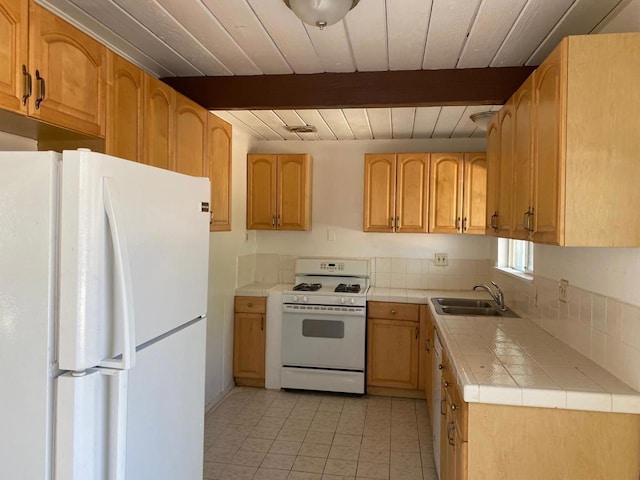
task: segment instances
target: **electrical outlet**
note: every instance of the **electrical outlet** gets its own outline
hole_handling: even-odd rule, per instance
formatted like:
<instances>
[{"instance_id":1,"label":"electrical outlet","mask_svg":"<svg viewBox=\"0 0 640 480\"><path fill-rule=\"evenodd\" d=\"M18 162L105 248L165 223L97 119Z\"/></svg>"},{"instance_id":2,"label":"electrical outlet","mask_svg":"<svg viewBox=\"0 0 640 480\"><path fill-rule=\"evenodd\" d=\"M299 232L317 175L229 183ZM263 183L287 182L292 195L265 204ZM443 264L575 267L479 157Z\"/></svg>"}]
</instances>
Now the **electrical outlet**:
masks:
<instances>
[{"instance_id":1,"label":"electrical outlet","mask_svg":"<svg viewBox=\"0 0 640 480\"><path fill-rule=\"evenodd\" d=\"M448 254L446 253L436 253L435 256L435 265L438 266L447 266L448 264Z\"/></svg>"},{"instance_id":2,"label":"electrical outlet","mask_svg":"<svg viewBox=\"0 0 640 480\"><path fill-rule=\"evenodd\" d=\"M568 280L561 279L559 285L558 298L560 302L567 303Z\"/></svg>"}]
</instances>

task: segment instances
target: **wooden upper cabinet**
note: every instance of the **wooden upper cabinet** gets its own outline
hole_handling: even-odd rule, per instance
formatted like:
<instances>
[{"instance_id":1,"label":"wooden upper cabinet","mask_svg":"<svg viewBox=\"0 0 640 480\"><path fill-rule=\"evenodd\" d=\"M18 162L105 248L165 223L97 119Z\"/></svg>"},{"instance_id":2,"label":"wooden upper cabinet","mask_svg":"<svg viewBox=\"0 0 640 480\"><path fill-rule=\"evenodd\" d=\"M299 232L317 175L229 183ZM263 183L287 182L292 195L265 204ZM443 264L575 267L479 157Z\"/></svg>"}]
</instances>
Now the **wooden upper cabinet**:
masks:
<instances>
[{"instance_id":1,"label":"wooden upper cabinet","mask_svg":"<svg viewBox=\"0 0 640 480\"><path fill-rule=\"evenodd\" d=\"M137 67L128 62L113 52L109 51L107 56L108 64L107 113L106 154L142 163L144 156L143 142L144 134L143 124L144 112L144 73Z\"/></svg>"},{"instance_id":2,"label":"wooden upper cabinet","mask_svg":"<svg viewBox=\"0 0 640 480\"><path fill-rule=\"evenodd\" d=\"M209 112L207 122L207 174L211 182L211 205L212 217L210 225L210 231L231 231L231 180L232 158L232 126L228 123Z\"/></svg>"},{"instance_id":3,"label":"wooden upper cabinet","mask_svg":"<svg viewBox=\"0 0 640 480\"><path fill-rule=\"evenodd\" d=\"M174 170L180 173L200 177L205 175L205 163L207 120L208 112L194 102L179 94L176 94L175 111L175 137L174 160Z\"/></svg>"},{"instance_id":4,"label":"wooden upper cabinet","mask_svg":"<svg viewBox=\"0 0 640 480\"><path fill-rule=\"evenodd\" d=\"M486 230L486 213L487 209L486 205L487 187L487 154L483 152L478 153L464 153L464 176L463 211L462 232L466 234L473 234L484 235Z\"/></svg>"},{"instance_id":5,"label":"wooden upper cabinet","mask_svg":"<svg viewBox=\"0 0 640 480\"><path fill-rule=\"evenodd\" d=\"M364 188L364 222L363 231L368 232L393 232L395 219L396 173L396 154L365 154Z\"/></svg>"},{"instance_id":6,"label":"wooden upper cabinet","mask_svg":"<svg viewBox=\"0 0 640 480\"><path fill-rule=\"evenodd\" d=\"M294 154L290 155L278 155L277 182L277 207L276 220L277 228L283 230L309 230L311 221L311 202L310 159L309 155Z\"/></svg>"},{"instance_id":7,"label":"wooden upper cabinet","mask_svg":"<svg viewBox=\"0 0 640 480\"><path fill-rule=\"evenodd\" d=\"M534 105L533 96L533 73L516 92L513 96L513 179L512 187L513 209L512 229L510 238L525 240L529 238L529 232L533 230L533 184L532 180L533 160L532 146Z\"/></svg>"},{"instance_id":8,"label":"wooden upper cabinet","mask_svg":"<svg viewBox=\"0 0 640 480\"><path fill-rule=\"evenodd\" d=\"M145 107L144 130L144 163L164 169L173 169L174 118L175 98L175 92L170 87L159 80L145 74L144 103Z\"/></svg>"},{"instance_id":9,"label":"wooden upper cabinet","mask_svg":"<svg viewBox=\"0 0 640 480\"><path fill-rule=\"evenodd\" d=\"M372 232L427 233L427 227L429 154L365 154L364 216L363 231Z\"/></svg>"},{"instance_id":10,"label":"wooden upper cabinet","mask_svg":"<svg viewBox=\"0 0 640 480\"><path fill-rule=\"evenodd\" d=\"M564 196L564 167L564 154L563 147L565 110L566 66L563 62L566 56L567 44L563 41L535 71L533 88L535 107L535 128L532 132L534 147L533 194L534 212L534 241L540 243L561 244L560 227L562 209L561 200ZM611 178L612 171L604 176ZM587 121L594 122L596 118Z\"/></svg>"},{"instance_id":11,"label":"wooden upper cabinet","mask_svg":"<svg viewBox=\"0 0 640 480\"><path fill-rule=\"evenodd\" d=\"M247 229L270 230L311 230L311 157L306 154L249 154L247 162Z\"/></svg>"},{"instance_id":12,"label":"wooden upper cabinet","mask_svg":"<svg viewBox=\"0 0 640 480\"><path fill-rule=\"evenodd\" d=\"M23 73L23 65L26 71L28 60L28 0L0 0L0 108L16 112L23 113L27 112L26 97L23 101L27 86L27 79Z\"/></svg>"},{"instance_id":13,"label":"wooden upper cabinet","mask_svg":"<svg viewBox=\"0 0 640 480\"><path fill-rule=\"evenodd\" d=\"M498 230L498 220L499 198L500 192L499 188L500 174L500 139L499 120L500 116L497 112L489 122L487 128L487 179L486 202L486 224L485 235L496 235Z\"/></svg>"},{"instance_id":14,"label":"wooden upper cabinet","mask_svg":"<svg viewBox=\"0 0 640 480\"><path fill-rule=\"evenodd\" d=\"M275 213L276 211L276 187L277 155L271 154L249 154L247 162L247 229L262 230L270 230L275 229L276 225Z\"/></svg>"},{"instance_id":15,"label":"wooden upper cabinet","mask_svg":"<svg viewBox=\"0 0 640 480\"><path fill-rule=\"evenodd\" d=\"M106 47L91 38L60 18L32 2L29 7L29 72L33 77L33 95L29 101L28 108L29 115L50 123L90 135L103 137L105 133L106 67Z\"/></svg>"},{"instance_id":16,"label":"wooden upper cabinet","mask_svg":"<svg viewBox=\"0 0 640 480\"><path fill-rule=\"evenodd\" d=\"M462 203L464 160L464 154L432 154L431 159L429 215L429 233L458 233L462 227Z\"/></svg>"},{"instance_id":17,"label":"wooden upper cabinet","mask_svg":"<svg viewBox=\"0 0 640 480\"><path fill-rule=\"evenodd\" d=\"M499 197L497 222L498 230L497 235L503 237L509 237L512 229L512 219L513 159L513 105L511 100L501 109L499 118L500 142L500 160L498 190L499 188Z\"/></svg>"},{"instance_id":18,"label":"wooden upper cabinet","mask_svg":"<svg viewBox=\"0 0 640 480\"><path fill-rule=\"evenodd\" d=\"M423 233L427 231L428 199L429 154L398 154L397 158L396 191L396 208L395 231L399 233Z\"/></svg>"}]
</instances>

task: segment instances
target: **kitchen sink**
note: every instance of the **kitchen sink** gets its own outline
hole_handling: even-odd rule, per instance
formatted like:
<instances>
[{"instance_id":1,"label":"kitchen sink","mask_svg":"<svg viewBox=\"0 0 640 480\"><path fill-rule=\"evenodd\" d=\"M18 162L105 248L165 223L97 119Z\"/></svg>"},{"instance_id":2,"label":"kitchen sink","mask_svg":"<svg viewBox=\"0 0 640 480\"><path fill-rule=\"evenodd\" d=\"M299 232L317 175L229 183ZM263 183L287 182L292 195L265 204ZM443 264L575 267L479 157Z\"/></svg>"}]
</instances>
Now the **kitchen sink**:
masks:
<instances>
[{"instance_id":1,"label":"kitchen sink","mask_svg":"<svg viewBox=\"0 0 640 480\"><path fill-rule=\"evenodd\" d=\"M454 298L444 298L433 298L432 302L438 314L445 315L472 316L494 316L514 318L519 318L519 316L509 309L505 311L501 311L493 301L472 299Z\"/></svg>"}]
</instances>

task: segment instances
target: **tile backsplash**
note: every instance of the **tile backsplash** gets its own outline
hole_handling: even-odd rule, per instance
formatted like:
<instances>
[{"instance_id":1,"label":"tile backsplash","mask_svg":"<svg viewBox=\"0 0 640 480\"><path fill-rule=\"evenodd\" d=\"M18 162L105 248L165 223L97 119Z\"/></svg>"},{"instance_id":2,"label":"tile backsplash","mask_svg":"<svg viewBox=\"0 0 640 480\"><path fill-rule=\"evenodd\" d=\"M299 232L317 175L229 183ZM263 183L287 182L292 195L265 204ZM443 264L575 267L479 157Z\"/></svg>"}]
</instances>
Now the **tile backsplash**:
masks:
<instances>
[{"instance_id":1,"label":"tile backsplash","mask_svg":"<svg viewBox=\"0 0 640 480\"><path fill-rule=\"evenodd\" d=\"M494 269L492 277L501 287L505 295L506 303L522 316L530 319L554 336L604 368L636 390L640 390L640 307L569 285L567 295L567 303L558 300L558 281L535 275L532 282L527 282Z\"/></svg>"}]
</instances>

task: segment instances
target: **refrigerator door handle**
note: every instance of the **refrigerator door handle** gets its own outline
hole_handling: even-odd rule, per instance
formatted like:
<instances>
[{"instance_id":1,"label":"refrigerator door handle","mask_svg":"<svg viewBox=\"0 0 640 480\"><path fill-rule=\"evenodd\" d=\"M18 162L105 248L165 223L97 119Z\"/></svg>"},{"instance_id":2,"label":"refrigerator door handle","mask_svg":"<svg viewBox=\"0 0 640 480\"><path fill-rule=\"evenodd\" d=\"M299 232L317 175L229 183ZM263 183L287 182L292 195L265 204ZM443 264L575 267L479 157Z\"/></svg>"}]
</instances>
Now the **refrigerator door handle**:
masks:
<instances>
[{"instance_id":1,"label":"refrigerator door handle","mask_svg":"<svg viewBox=\"0 0 640 480\"><path fill-rule=\"evenodd\" d=\"M122 301L122 344L123 348L121 360L114 359L104 360L99 364L104 367L126 370L132 368L135 364L136 348L134 325L135 327L132 291L132 283L125 228L118 216L122 211L118 202L117 189L113 178L103 176L103 196L105 212L107 216L114 252L115 274Z\"/></svg>"},{"instance_id":2,"label":"refrigerator door handle","mask_svg":"<svg viewBox=\"0 0 640 480\"><path fill-rule=\"evenodd\" d=\"M127 428L128 371L117 370L113 372L115 387L112 391L111 426L109 440L109 457L108 462L109 480L125 480L126 470L126 450Z\"/></svg>"}]
</instances>

